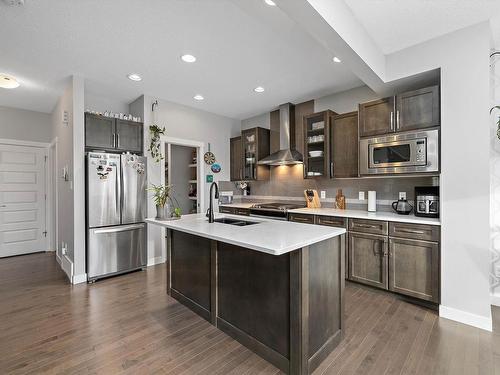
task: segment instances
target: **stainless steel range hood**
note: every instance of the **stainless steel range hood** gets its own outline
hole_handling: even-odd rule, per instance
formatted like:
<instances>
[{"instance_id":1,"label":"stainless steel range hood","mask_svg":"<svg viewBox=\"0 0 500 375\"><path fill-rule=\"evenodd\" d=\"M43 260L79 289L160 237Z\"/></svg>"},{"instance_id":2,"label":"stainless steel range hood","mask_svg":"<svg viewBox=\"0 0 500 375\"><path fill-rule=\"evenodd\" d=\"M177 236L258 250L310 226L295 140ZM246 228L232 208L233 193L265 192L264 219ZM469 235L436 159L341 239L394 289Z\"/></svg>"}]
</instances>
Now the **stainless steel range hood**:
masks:
<instances>
[{"instance_id":1,"label":"stainless steel range hood","mask_svg":"<svg viewBox=\"0 0 500 375\"><path fill-rule=\"evenodd\" d=\"M303 157L301 153L294 149L294 145L291 143L292 135L295 130L293 125L294 123L294 119L291 115L293 106L290 102L279 106L279 151L275 152L268 156L258 161L258 165L268 165L272 166L283 165L290 165L303 163Z\"/></svg>"}]
</instances>

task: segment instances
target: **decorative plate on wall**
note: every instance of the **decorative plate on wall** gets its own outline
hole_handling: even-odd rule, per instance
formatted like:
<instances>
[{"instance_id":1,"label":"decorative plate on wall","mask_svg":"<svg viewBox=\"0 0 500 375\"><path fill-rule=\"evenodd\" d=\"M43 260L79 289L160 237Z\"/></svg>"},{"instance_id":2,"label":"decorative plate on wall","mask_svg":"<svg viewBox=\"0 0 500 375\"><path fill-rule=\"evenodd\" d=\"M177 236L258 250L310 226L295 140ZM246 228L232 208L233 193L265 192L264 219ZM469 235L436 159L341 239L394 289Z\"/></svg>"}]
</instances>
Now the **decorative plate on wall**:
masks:
<instances>
[{"instance_id":1,"label":"decorative plate on wall","mask_svg":"<svg viewBox=\"0 0 500 375\"><path fill-rule=\"evenodd\" d=\"M221 167L220 164L216 163L215 163L211 165L211 168L212 172L217 173L219 173L221 171Z\"/></svg>"}]
</instances>

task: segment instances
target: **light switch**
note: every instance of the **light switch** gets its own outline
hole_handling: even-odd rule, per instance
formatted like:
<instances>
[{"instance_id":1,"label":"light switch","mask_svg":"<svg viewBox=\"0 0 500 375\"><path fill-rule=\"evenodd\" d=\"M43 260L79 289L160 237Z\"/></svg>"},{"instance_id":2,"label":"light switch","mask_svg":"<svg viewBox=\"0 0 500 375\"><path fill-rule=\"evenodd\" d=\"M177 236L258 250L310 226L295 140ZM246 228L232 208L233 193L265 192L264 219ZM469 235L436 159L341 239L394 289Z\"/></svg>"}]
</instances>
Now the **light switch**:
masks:
<instances>
[{"instance_id":1,"label":"light switch","mask_svg":"<svg viewBox=\"0 0 500 375\"><path fill-rule=\"evenodd\" d=\"M359 200L365 200L365 193L364 191L360 191L359 194Z\"/></svg>"},{"instance_id":2,"label":"light switch","mask_svg":"<svg viewBox=\"0 0 500 375\"><path fill-rule=\"evenodd\" d=\"M406 197L406 192L399 192L399 199L406 199L407 195Z\"/></svg>"},{"instance_id":3,"label":"light switch","mask_svg":"<svg viewBox=\"0 0 500 375\"><path fill-rule=\"evenodd\" d=\"M321 199L325 199L326 197L326 191L320 191L320 197Z\"/></svg>"}]
</instances>

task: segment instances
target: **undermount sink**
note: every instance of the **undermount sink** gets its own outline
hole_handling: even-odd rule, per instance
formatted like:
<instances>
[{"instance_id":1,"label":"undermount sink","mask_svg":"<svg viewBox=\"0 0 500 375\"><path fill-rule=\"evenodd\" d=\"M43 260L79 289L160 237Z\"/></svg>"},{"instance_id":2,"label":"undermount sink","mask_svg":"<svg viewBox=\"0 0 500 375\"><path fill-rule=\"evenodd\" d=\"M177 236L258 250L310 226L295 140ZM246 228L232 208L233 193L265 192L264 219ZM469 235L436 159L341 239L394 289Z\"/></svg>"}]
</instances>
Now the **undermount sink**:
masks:
<instances>
[{"instance_id":1,"label":"undermount sink","mask_svg":"<svg viewBox=\"0 0 500 375\"><path fill-rule=\"evenodd\" d=\"M237 219L227 218L217 218L219 219L215 219L214 222L238 226L245 226L255 224L259 223L258 222L250 221L246 221Z\"/></svg>"}]
</instances>

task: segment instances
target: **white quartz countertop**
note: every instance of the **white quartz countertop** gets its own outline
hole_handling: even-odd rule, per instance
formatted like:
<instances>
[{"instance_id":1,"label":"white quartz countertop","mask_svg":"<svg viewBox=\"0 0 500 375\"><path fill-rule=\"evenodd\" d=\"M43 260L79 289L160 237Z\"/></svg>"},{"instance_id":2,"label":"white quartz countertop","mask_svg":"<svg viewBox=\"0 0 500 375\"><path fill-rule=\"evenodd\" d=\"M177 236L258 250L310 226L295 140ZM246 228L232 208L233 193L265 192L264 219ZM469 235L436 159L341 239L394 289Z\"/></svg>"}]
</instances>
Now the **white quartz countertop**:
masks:
<instances>
[{"instance_id":1,"label":"white quartz countertop","mask_svg":"<svg viewBox=\"0 0 500 375\"><path fill-rule=\"evenodd\" d=\"M360 210L348 210L350 209L343 210L331 208L301 208L299 209L294 209L287 211L290 213L295 213L317 215L342 217L363 219L398 222L419 224L440 225L440 220L435 218L417 217L412 214L408 215L400 215L394 212L385 212L381 211L375 212L371 212Z\"/></svg>"},{"instance_id":2,"label":"white quartz countertop","mask_svg":"<svg viewBox=\"0 0 500 375\"><path fill-rule=\"evenodd\" d=\"M204 214L183 215L179 220L162 221L150 218L146 219L147 223L160 226L227 243L274 255L281 255L309 245L329 239L346 233L346 229L332 227L311 225L299 223L250 217L243 217L239 215L215 214L216 218L228 217L240 220L258 222L257 224L245 226L237 226L220 223L209 223Z\"/></svg>"}]
</instances>

